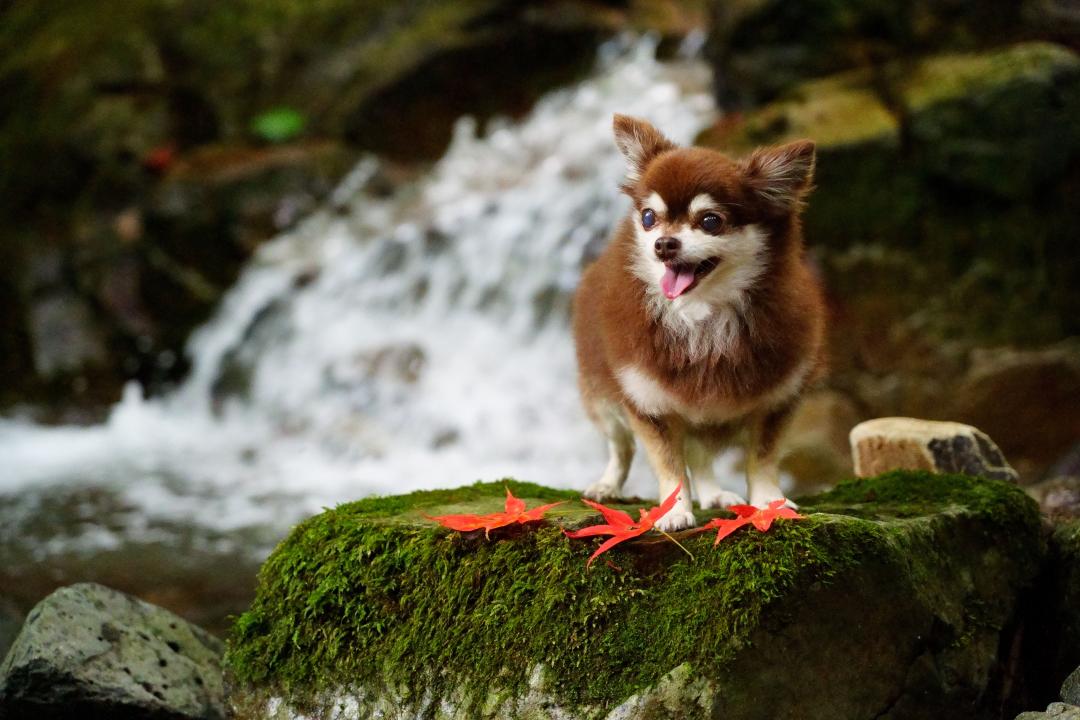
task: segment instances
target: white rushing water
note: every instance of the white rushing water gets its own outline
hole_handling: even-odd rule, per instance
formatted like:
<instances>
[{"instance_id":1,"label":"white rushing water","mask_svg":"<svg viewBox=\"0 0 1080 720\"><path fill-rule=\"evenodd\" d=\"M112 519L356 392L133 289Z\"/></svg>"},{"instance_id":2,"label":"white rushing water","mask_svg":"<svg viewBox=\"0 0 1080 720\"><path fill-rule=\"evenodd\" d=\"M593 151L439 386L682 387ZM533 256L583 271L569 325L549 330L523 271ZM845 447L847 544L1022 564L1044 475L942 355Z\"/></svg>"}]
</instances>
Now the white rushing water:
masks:
<instances>
[{"instance_id":1,"label":"white rushing water","mask_svg":"<svg viewBox=\"0 0 1080 720\"><path fill-rule=\"evenodd\" d=\"M638 40L606 45L593 78L545 97L522 122L492 124L481 138L468 118L460 121L448 153L424 178L381 198L363 190L378 163L365 159L342 184L327 208L259 250L212 320L190 339L193 373L180 389L166 398L144 400L134 385L101 426L44 428L14 421L0 421L0 493L60 485L95 485L110 488L141 513L183 519L221 529L263 524L284 525L328 505L374 493L393 493L511 476L555 486L583 488L604 468L603 444L579 406L567 306L584 260L596 251L629 202L616 191L625 169L611 137L611 116L615 111L649 118L678 142L687 142L714 117L707 68L695 59L658 63L653 42ZM642 457L637 458L628 491L651 497L657 494Z\"/></svg>"}]
</instances>

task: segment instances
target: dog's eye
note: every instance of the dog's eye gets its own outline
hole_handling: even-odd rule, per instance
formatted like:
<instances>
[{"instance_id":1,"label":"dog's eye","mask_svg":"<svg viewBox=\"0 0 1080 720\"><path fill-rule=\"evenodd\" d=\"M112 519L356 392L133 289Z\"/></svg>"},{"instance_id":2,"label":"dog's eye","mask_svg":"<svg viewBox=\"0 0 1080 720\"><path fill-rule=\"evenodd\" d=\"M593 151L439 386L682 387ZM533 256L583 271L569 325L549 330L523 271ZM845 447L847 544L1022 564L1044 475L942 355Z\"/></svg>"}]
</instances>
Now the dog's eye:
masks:
<instances>
[{"instance_id":1,"label":"dog's eye","mask_svg":"<svg viewBox=\"0 0 1080 720\"><path fill-rule=\"evenodd\" d=\"M715 214L707 214L702 219L700 223L702 229L711 234L718 233L723 227L723 219L719 216Z\"/></svg>"},{"instance_id":2,"label":"dog's eye","mask_svg":"<svg viewBox=\"0 0 1080 720\"><path fill-rule=\"evenodd\" d=\"M642 226L647 230L655 226L657 221L656 214L652 209L646 209L642 211L641 220Z\"/></svg>"}]
</instances>

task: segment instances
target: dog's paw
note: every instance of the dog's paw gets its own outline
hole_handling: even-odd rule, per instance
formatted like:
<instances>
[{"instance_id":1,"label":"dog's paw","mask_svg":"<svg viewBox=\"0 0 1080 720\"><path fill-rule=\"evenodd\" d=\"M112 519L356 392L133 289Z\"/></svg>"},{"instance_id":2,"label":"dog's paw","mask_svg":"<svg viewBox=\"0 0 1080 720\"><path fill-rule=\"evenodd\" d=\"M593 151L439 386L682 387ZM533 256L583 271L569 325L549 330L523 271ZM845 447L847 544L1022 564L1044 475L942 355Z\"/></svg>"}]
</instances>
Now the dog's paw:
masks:
<instances>
[{"instance_id":1,"label":"dog's paw","mask_svg":"<svg viewBox=\"0 0 1080 720\"><path fill-rule=\"evenodd\" d=\"M782 499L786 500L783 507L798 511L798 505L792 501L783 497L780 493L760 496L752 496L750 504L759 509L766 509L770 503Z\"/></svg>"},{"instance_id":2,"label":"dog's paw","mask_svg":"<svg viewBox=\"0 0 1080 720\"><path fill-rule=\"evenodd\" d=\"M596 502L605 502L619 497L620 492L620 488L614 485L601 481L599 481L589 486L583 493L585 497Z\"/></svg>"},{"instance_id":3,"label":"dog's paw","mask_svg":"<svg viewBox=\"0 0 1080 720\"><path fill-rule=\"evenodd\" d=\"M691 528L696 525L696 520L692 512L673 509L667 513L656 521L655 526L658 530L665 532L671 532Z\"/></svg>"},{"instance_id":4,"label":"dog's paw","mask_svg":"<svg viewBox=\"0 0 1080 720\"><path fill-rule=\"evenodd\" d=\"M746 504L746 500L741 496L734 492L721 490L710 496L701 498L701 508L726 508L732 505Z\"/></svg>"}]
</instances>

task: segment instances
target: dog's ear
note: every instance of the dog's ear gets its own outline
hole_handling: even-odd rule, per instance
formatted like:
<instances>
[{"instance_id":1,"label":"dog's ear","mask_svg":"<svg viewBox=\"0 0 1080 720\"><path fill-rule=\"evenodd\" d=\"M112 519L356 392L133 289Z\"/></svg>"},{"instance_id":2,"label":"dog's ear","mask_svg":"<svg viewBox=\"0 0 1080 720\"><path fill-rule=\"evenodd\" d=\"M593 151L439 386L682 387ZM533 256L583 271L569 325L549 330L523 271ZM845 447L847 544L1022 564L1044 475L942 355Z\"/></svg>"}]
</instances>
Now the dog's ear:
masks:
<instances>
[{"instance_id":1,"label":"dog's ear","mask_svg":"<svg viewBox=\"0 0 1080 720\"><path fill-rule=\"evenodd\" d=\"M815 144L809 140L799 140L784 145L755 150L742 164L745 180L751 192L776 211L785 212L796 210L800 207L802 199L811 189L815 162Z\"/></svg>"},{"instance_id":2,"label":"dog's ear","mask_svg":"<svg viewBox=\"0 0 1080 720\"><path fill-rule=\"evenodd\" d=\"M656 128L645 120L619 114L614 114L613 127L616 144L628 162L628 173L627 184L631 184L639 180L649 162L662 152L676 148L675 144L668 139Z\"/></svg>"}]
</instances>

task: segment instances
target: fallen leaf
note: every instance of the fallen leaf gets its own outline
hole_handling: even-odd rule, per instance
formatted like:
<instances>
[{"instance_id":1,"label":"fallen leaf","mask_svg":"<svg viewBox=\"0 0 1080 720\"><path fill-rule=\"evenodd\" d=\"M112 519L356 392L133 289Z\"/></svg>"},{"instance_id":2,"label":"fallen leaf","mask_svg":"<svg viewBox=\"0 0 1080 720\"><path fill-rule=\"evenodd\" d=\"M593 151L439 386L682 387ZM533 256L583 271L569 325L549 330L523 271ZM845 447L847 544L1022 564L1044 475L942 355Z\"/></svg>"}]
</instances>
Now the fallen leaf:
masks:
<instances>
[{"instance_id":1,"label":"fallen leaf","mask_svg":"<svg viewBox=\"0 0 1080 720\"><path fill-rule=\"evenodd\" d=\"M541 520L547 511L565 501L556 502L539 506L527 511L525 502L513 496L508 486L505 491L507 495L503 512L484 515L470 514L435 516L423 516L451 529L463 532L467 532L481 529L485 529L485 536L489 536L491 530L517 523L521 524Z\"/></svg>"},{"instance_id":2,"label":"fallen leaf","mask_svg":"<svg viewBox=\"0 0 1080 720\"><path fill-rule=\"evenodd\" d=\"M701 528L701 531L717 528L717 535L714 546L740 527L751 524L761 532L765 532L769 530L774 520L778 518L797 520L805 518L786 506L787 499L782 498L769 503L767 507L762 509L749 505L733 505L728 508L738 516L734 519L722 518L715 518Z\"/></svg>"},{"instance_id":3,"label":"fallen leaf","mask_svg":"<svg viewBox=\"0 0 1080 720\"><path fill-rule=\"evenodd\" d=\"M575 531L563 531L566 536L573 539L603 535L613 536L600 545L587 561L587 566L591 566L596 557L625 541L641 535L653 528L658 520L671 510L682 488L681 484L666 498L662 504L649 510L639 509L639 520L635 522L629 514L583 498L585 504L599 511L608 523L588 527Z\"/></svg>"}]
</instances>

